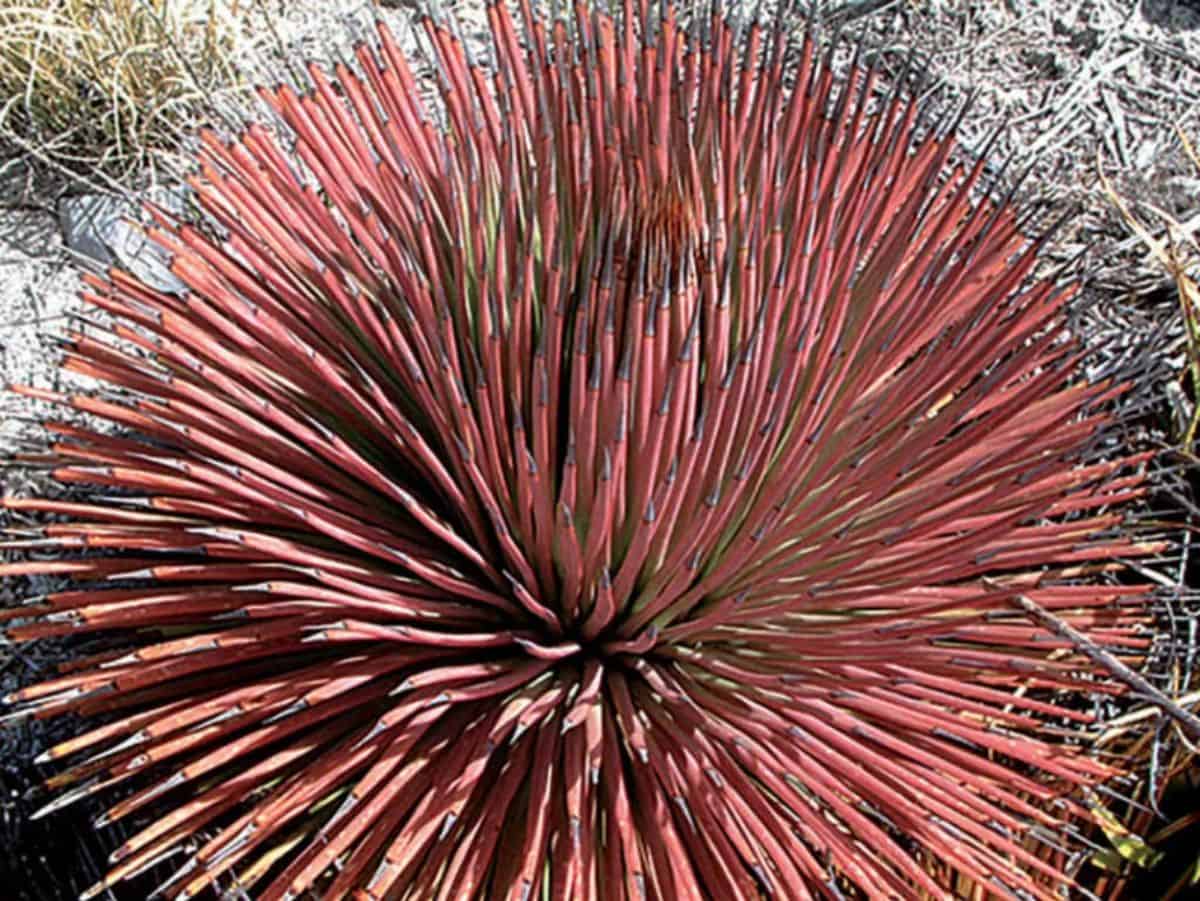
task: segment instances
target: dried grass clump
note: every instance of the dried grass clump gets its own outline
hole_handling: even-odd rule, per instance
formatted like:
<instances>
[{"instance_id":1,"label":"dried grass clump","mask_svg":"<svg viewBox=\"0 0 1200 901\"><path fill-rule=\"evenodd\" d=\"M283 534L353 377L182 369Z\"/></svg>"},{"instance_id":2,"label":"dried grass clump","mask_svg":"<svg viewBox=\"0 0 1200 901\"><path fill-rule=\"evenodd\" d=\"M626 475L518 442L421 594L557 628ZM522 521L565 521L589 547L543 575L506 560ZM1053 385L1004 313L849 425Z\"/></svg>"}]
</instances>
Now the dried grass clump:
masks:
<instances>
[{"instance_id":1,"label":"dried grass clump","mask_svg":"<svg viewBox=\"0 0 1200 901\"><path fill-rule=\"evenodd\" d=\"M1189 408L1180 418L1185 419L1178 430L1179 449L1190 462L1196 463L1195 443L1200 420L1200 406L1193 402L1200 391L1200 292L1194 275L1200 271L1200 240L1197 235L1200 224L1200 217L1183 224L1165 210L1149 204L1145 205L1159 221L1148 224L1140 220L1130 207L1104 176L1102 166L1100 170L1101 183L1106 194L1148 253L1169 275L1176 288L1186 335L1187 365L1179 377L1181 388L1191 387L1192 400L1185 403ZM1200 178L1200 157L1185 133L1177 128L1176 133L1184 152Z\"/></svg>"},{"instance_id":2,"label":"dried grass clump","mask_svg":"<svg viewBox=\"0 0 1200 901\"><path fill-rule=\"evenodd\" d=\"M146 171L162 153L173 153L184 130L208 119L216 97L239 90L240 79L231 54L246 39L243 24L246 17L239 0L54 0L48 3L25 0L0 0L0 140L57 167L88 174L95 169L122 180Z\"/></svg>"},{"instance_id":3,"label":"dried grass clump","mask_svg":"<svg viewBox=\"0 0 1200 901\"><path fill-rule=\"evenodd\" d=\"M1153 897L1165 900L1193 897L1200 883L1200 855L1195 850L1200 831L1200 760L1195 729L1182 729L1161 714L1161 705L1140 706L1109 723L1096 739L1096 747L1126 762L1127 770L1137 776L1128 792L1128 799L1096 818L1111 847L1093 854L1088 861L1103 875L1091 885L1097 896L1106 899ZM1197 437L1200 427L1200 315L1200 216L1181 221L1160 199L1139 202L1105 178L1103 159L1097 165L1103 191L1149 259L1170 277L1177 298L1183 329L1184 362L1165 391L1172 407L1172 425L1169 437L1175 455L1191 468L1197 466ZM1196 621L1200 613L1195 592L1183 585L1189 571L1186 546L1176 577L1180 589L1168 612L1170 621L1181 634L1174 637L1171 666L1165 668L1163 693L1176 708L1192 716L1200 715L1200 694L1195 679ZM1176 126L1175 135L1186 158L1200 178L1200 154L1184 130Z\"/></svg>"}]
</instances>

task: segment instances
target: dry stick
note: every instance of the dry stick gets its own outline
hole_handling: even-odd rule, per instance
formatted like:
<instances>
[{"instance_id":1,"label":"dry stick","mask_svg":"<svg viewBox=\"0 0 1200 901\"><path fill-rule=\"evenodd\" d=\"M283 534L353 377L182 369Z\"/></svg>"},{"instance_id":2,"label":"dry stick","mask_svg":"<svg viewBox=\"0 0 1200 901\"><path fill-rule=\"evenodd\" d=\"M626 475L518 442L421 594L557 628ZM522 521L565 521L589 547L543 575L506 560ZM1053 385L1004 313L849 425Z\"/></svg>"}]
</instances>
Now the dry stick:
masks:
<instances>
[{"instance_id":1,"label":"dry stick","mask_svg":"<svg viewBox=\"0 0 1200 901\"><path fill-rule=\"evenodd\" d=\"M1150 683L1146 679L1086 637L1064 620L1054 615L1026 595L1012 595L1012 601L1039 624L1071 643L1075 649L1108 670L1111 675L1123 682L1146 700L1155 705L1174 718L1196 738L1200 740L1200 717L1179 705ZM997 588L1002 587L985 578L984 583Z\"/></svg>"}]
</instances>

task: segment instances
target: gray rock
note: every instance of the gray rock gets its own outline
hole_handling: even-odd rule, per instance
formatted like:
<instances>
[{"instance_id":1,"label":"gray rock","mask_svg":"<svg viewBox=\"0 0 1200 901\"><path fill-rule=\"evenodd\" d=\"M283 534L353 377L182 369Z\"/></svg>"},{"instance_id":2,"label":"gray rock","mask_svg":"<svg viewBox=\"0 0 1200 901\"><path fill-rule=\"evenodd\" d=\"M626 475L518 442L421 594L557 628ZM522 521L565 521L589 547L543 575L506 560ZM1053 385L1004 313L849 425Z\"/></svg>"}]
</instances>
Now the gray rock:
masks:
<instances>
[{"instance_id":1,"label":"gray rock","mask_svg":"<svg viewBox=\"0 0 1200 901\"><path fill-rule=\"evenodd\" d=\"M112 195L86 194L66 197L59 202L57 209L60 227L68 248L104 267L115 265L132 273L149 286L167 293L182 294L185 290L183 283L169 271L170 260L167 252L145 236L136 224L141 218L140 210L129 200ZM187 198L180 190L158 192L152 199L168 210L181 211Z\"/></svg>"}]
</instances>

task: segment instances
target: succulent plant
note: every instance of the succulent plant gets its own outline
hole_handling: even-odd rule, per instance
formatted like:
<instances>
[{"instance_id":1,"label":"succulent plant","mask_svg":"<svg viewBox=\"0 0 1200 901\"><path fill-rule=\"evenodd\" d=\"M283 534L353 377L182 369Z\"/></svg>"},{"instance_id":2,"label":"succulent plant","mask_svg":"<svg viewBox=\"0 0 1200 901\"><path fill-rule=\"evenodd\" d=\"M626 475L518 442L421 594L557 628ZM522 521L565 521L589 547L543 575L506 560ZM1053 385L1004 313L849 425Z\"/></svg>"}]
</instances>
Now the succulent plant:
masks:
<instances>
[{"instance_id":1,"label":"succulent plant","mask_svg":"<svg viewBox=\"0 0 1200 901\"><path fill-rule=\"evenodd\" d=\"M752 14L741 6L581 5L546 18L523 0L516 12L491 2L489 59L476 59L450 18L423 15L437 96L428 97L388 28L301 95L286 85L262 93L294 138L294 148L259 124L229 142L207 133L193 186L208 219L202 228L159 214L153 231L187 292L161 294L120 270L87 278L87 300L112 316L110 330L67 335L64 366L107 386L74 396L24 389L115 425L50 424L55 478L93 491L86 500L8 498L7 506L60 516L43 531L66 556L3 565L0 573L68 576L76 584L7 613L11 640L105 632L123 642L9 698L27 715L105 715L101 725L48 751L58 806L124 788L100 822L137 821L95 894L183 848L187 854L160 894L178 900L238 884L257 898L683 898L950 897L963 878L996 895L1056 899L1091 790L1116 772L1079 743L1080 694L1121 690L1105 671L1026 612L1029 605L1131 660L1147 645L1145 587L1102 577L1152 545L1121 535L1122 505L1142 493L1141 456L1098 460L1087 451L1123 385L1084 380L1064 312L1075 288L1034 273L1042 245L1017 207L983 189L985 159L962 163L949 121L927 127L915 103L856 56L845 74L791 7Z\"/></svg>"}]
</instances>

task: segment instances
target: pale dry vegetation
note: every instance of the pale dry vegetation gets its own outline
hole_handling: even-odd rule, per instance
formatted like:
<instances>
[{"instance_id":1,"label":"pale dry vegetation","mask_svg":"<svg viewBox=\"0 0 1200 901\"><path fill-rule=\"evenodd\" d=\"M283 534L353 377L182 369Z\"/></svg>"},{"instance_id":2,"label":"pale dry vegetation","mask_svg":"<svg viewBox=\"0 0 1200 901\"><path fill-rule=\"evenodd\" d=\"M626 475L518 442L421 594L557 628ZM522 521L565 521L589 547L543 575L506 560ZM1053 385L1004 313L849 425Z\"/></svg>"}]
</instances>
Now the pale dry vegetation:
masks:
<instances>
[{"instance_id":1,"label":"pale dry vegetation","mask_svg":"<svg viewBox=\"0 0 1200 901\"><path fill-rule=\"evenodd\" d=\"M237 0L59 0L49 3L32 0L0 0L0 138L42 160L86 175L98 171L120 180L153 168L164 154L174 154L182 134L210 117L222 101L243 90L244 81L232 58L252 38L246 32L247 4Z\"/></svg>"}]
</instances>

